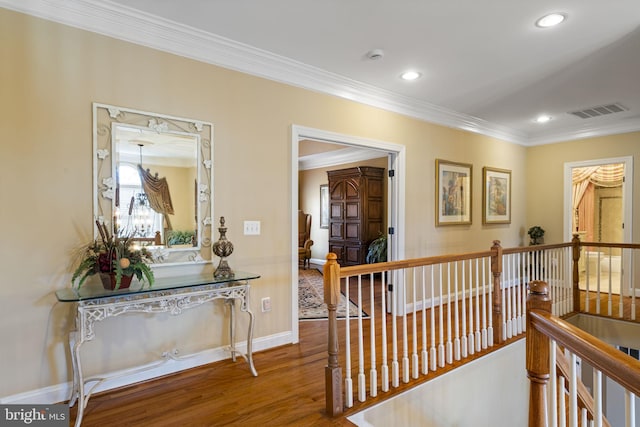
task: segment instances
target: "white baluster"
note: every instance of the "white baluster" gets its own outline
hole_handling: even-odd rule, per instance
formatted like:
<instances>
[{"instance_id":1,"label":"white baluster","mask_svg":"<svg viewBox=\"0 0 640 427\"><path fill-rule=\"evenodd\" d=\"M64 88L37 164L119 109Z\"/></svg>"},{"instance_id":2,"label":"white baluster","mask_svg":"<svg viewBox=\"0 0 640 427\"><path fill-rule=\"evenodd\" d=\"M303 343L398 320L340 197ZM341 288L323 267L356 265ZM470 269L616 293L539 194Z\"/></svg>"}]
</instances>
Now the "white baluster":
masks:
<instances>
[{"instance_id":1,"label":"white baluster","mask_svg":"<svg viewBox=\"0 0 640 427\"><path fill-rule=\"evenodd\" d=\"M431 307L430 312L431 322L430 326L431 336L430 361L430 370L435 371L437 367L437 352L436 347L435 324L435 302L436 298L435 291L434 275L434 271L435 265L430 266L431 276Z\"/></svg>"},{"instance_id":2,"label":"white baluster","mask_svg":"<svg viewBox=\"0 0 640 427\"><path fill-rule=\"evenodd\" d=\"M353 406L353 384L351 376L351 353L350 330L350 315L349 310L346 310L345 325L345 376L345 404L348 408ZM345 297L346 301L349 301L350 276L345 279Z\"/></svg>"},{"instance_id":3,"label":"white baluster","mask_svg":"<svg viewBox=\"0 0 640 427\"><path fill-rule=\"evenodd\" d=\"M386 393L389 389L389 372L387 354L387 332L386 311L387 309L386 304L387 286L386 282L387 272L382 272L381 283L381 336L381 350L382 354L381 377L381 390Z\"/></svg>"},{"instance_id":4,"label":"white baluster","mask_svg":"<svg viewBox=\"0 0 640 427\"><path fill-rule=\"evenodd\" d=\"M571 353L570 358L569 398L569 427L578 427L578 414L577 389L577 359L575 354Z\"/></svg>"},{"instance_id":5,"label":"white baluster","mask_svg":"<svg viewBox=\"0 0 640 427\"><path fill-rule=\"evenodd\" d=\"M594 388L593 392L594 406L594 419L595 427L602 427L602 420L604 415L603 411L602 398L602 372L598 370L594 369L593 373L594 377Z\"/></svg>"},{"instance_id":6,"label":"white baluster","mask_svg":"<svg viewBox=\"0 0 640 427\"><path fill-rule=\"evenodd\" d=\"M476 303L475 312L476 320L475 343L475 351L480 351L482 346L482 342L483 340L481 330L483 330L484 326L481 326L480 319L480 306L479 306L481 298L480 297L480 284L483 283L483 278L479 274L479 264L481 261L481 259L475 259L475 276L476 278L475 283L476 297L475 301ZM484 289L482 289L483 295L484 299ZM484 312L484 306L483 309Z\"/></svg>"},{"instance_id":7,"label":"white baluster","mask_svg":"<svg viewBox=\"0 0 640 427\"><path fill-rule=\"evenodd\" d=\"M397 272L395 269L393 272L393 286L395 287L392 293L392 387L399 387L399 373L398 350L397 339L398 341L397 330L397 307L398 303L397 298L397 289L398 283L397 276Z\"/></svg>"},{"instance_id":8,"label":"white baluster","mask_svg":"<svg viewBox=\"0 0 640 427\"><path fill-rule=\"evenodd\" d=\"M370 273L369 277L370 287L370 305L371 309L370 320L370 351L371 355L370 382L370 394L373 398L377 396L377 373L376 350L376 344L375 311L375 294L374 290L375 286L374 274ZM359 310L360 318L362 317L362 310ZM384 323L384 317L382 319Z\"/></svg>"},{"instance_id":9,"label":"white baluster","mask_svg":"<svg viewBox=\"0 0 640 427\"><path fill-rule=\"evenodd\" d=\"M403 314L402 319L402 335L403 339L402 346L403 344L402 361L402 377L404 383L408 383L410 375L409 368L408 341L408 335L407 314L406 305L407 307L406 285L407 281L406 275L406 271L404 268L402 271L402 284L404 288L403 294L402 311Z\"/></svg>"},{"instance_id":10,"label":"white baluster","mask_svg":"<svg viewBox=\"0 0 640 427\"><path fill-rule=\"evenodd\" d=\"M566 408L565 393L566 395L565 388L565 378L561 376L558 379L558 398L557 402L558 410L558 427L566 427Z\"/></svg>"},{"instance_id":11,"label":"white baluster","mask_svg":"<svg viewBox=\"0 0 640 427\"><path fill-rule=\"evenodd\" d=\"M625 420L625 427L635 427L636 423L635 422L635 403L636 397L630 390L625 390L625 409L626 413Z\"/></svg>"},{"instance_id":12,"label":"white baluster","mask_svg":"<svg viewBox=\"0 0 640 427\"><path fill-rule=\"evenodd\" d=\"M558 399L558 378L556 374L556 340L550 340L549 356L549 363L550 375L548 389L549 394L548 399L548 403L549 427L557 427L558 417L558 407L563 399Z\"/></svg>"},{"instance_id":13,"label":"white baluster","mask_svg":"<svg viewBox=\"0 0 640 427\"><path fill-rule=\"evenodd\" d=\"M422 374L425 375L428 373L429 366L428 361L428 348L427 337L426 300L426 266L422 266L421 271L422 272L421 277L422 305L422 347L421 358Z\"/></svg>"},{"instance_id":14,"label":"white baluster","mask_svg":"<svg viewBox=\"0 0 640 427\"><path fill-rule=\"evenodd\" d=\"M439 329L439 335L438 358L438 364L441 368L445 366L445 355L444 332L444 324L443 311L444 307L443 290L443 277L442 264L439 264Z\"/></svg>"},{"instance_id":15,"label":"white baluster","mask_svg":"<svg viewBox=\"0 0 640 427\"><path fill-rule=\"evenodd\" d=\"M363 332L362 315L362 310L359 309L357 318L358 334L358 364L359 362L358 371L358 398L360 402L364 402L366 399L366 382L365 369ZM357 293L358 307L363 307L362 298L362 276L358 274L357 287ZM348 312L348 305L347 310Z\"/></svg>"},{"instance_id":16,"label":"white baluster","mask_svg":"<svg viewBox=\"0 0 640 427\"><path fill-rule=\"evenodd\" d=\"M451 315L452 317L451 304L451 276L450 267L451 263L449 261L447 264L447 328L446 359L448 364L451 364L453 361L453 353L452 334Z\"/></svg>"},{"instance_id":17,"label":"white baluster","mask_svg":"<svg viewBox=\"0 0 640 427\"><path fill-rule=\"evenodd\" d=\"M462 289L462 293L461 297L462 305L461 309L462 315L461 321L462 325L461 339L460 341L461 353L461 357L467 358L468 343L467 340L466 328L467 330L466 319L466 262L465 260L461 261L462 283L461 282ZM458 286L456 284L456 289Z\"/></svg>"},{"instance_id":18,"label":"white baluster","mask_svg":"<svg viewBox=\"0 0 640 427\"><path fill-rule=\"evenodd\" d=\"M459 313L459 307L458 288L459 284L458 275L459 265L457 261L454 265L454 281L453 285L454 289L454 359L459 361L461 357L460 346L460 336ZM451 296L451 294L448 295Z\"/></svg>"},{"instance_id":19,"label":"white baluster","mask_svg":"<svg viewBox=\"0 0 640 427\"><path fill-rule=\"evenodd\" d=\"M417 290L416 273L415 268L412 271L413 281L412 279L413 299L413 304L412 339L412 353L411 357L412 365L412 378L417 379L419 375L418 343L417 324Z\"/></svg>"}]
</instances>

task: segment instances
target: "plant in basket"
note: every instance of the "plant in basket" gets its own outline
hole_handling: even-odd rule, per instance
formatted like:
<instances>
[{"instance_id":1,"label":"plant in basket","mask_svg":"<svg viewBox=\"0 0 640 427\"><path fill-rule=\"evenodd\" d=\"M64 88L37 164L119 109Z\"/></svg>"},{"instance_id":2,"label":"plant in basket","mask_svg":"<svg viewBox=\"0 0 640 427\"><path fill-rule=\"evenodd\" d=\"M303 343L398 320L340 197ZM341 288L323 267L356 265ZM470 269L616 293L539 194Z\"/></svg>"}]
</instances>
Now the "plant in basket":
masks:
<instances>
[{"instance_id":1,"label":"plant in basket","mask_svg":"<svg viewBox=\"0 0 640 427\"><path fill-rule=\"evenodd\" d=\"M105 224L96 221L100 235L100 239L96 239L84 248L82 259L72 276L72 284L76 284L79 289L89 276L99 273L106 289L116 289L129 287L131 280L134 275L142 282L146 280L150 286L154 284L154 276L149 264L152 260L150 252L144 247L137 249L133 247L134 241L131 236L115 237L108 229Z\"/></svg>"}]
</instances>

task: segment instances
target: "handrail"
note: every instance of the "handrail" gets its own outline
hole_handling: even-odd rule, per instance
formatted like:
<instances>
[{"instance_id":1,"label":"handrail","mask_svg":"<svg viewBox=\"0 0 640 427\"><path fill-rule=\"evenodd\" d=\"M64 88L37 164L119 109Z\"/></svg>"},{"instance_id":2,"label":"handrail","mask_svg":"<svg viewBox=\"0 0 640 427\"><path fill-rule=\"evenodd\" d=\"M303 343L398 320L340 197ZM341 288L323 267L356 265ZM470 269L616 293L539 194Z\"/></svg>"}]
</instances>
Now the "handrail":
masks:
<instances>
[{"instance_id":1,"label":"handrail","mask_svg":"<svg viewBox=\"0 0 640 427\"><path fill-rule=\"evenodd\" d=\"M374 273L411 268L419 266L433 265L445 262L452 262L493 256L495 253L494 249L486 251L474 252L459 254L452 254L417 258L395 261L391 261L372 264L365 264L342 267L340 269L340 276L341 278L365 274Z\"/></svg>"},{"instance_id":2,"label":"handrail","mask_svg":"<svg viewBox=\"0 0 640 427\"><path fill-rule=\"evenodd\" d=\"M563 320L541 310L530 310L531 326L548 337L553 339L601 371L608 377L614 380L636 395L640 394L640 361L635 359L616 349L610 345Z\"/></svg>"},{"instance_id":3,"label":"handrail","mask_svg":"<svg viewBox=\"0 0 640 427\"><path fill-rule=\"evenodd\" d=\"M640 393L640 362L614 348L610 345L563 320L551 315L551 302L549 296L549 286L544 281L532 281L529 286L529 294L527 300L526 366L530 384L529 426L547 426L545 415L547 412L545 390L550 374L550 340L556 341L559 345L588 362L592 366L636 395Z\"/></svg>"},{"instance_id":4,"label":"handrail","mask_svg":"<svg viewBox=\"0 0 640 427\"><path fill-rule=\"evenodd\" d=\"M631 249L640 249L640 244L630 243L615 243L593 242L584 242L580 241L580 246L589 247L608 247L612 248Z\"/></svg>"}]
</instances>

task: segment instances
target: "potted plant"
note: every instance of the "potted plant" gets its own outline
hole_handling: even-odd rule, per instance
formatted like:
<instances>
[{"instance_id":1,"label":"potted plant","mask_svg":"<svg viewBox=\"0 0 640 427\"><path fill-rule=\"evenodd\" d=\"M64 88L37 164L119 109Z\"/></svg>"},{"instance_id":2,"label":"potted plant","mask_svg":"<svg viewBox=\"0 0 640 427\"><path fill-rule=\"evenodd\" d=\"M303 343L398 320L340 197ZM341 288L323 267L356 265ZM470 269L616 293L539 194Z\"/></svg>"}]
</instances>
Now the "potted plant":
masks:
<instances>
[{"instance_id":1,"label":"potted plant","mask_svg":"<svg viewBox=\"0 0 640 427\"><path fill-rule=\"evenodd\" d=\"M152 260L151 253L145 248L137 249L133 248L133 240L131 236L115 237L111 234L105 224L96 221L101 238L95 240L84 248L82 260L74 272L71 280L79 289L89 276L99 273L105 289L128 288L134 275L142 282L146 280L150 286L154 284L154 276L149 264Z\"/></svg>"},{"instance_id":2,"label":"potted plant","mask_svg":"<svg viewBox=\"0 0 640 427\"><path fill-rule=\"evenodd\" d=\"M528 234L530 238L530 245L537 245L541 243L544 235L546 231L539 226L533 226L528 230Z\"/></svg>"},{"instance_id":3,"label":"potted plant","mask_svg":"<svg viewBox=\"0 0 640 427\"><path fill-rule=\"evenodd\" d=\"M368 247L368 251L365 259L367 263L376 263L383 262L387 261L387 236L379 232L379 236L370 243Z\"/></svg>"}]
</instances>

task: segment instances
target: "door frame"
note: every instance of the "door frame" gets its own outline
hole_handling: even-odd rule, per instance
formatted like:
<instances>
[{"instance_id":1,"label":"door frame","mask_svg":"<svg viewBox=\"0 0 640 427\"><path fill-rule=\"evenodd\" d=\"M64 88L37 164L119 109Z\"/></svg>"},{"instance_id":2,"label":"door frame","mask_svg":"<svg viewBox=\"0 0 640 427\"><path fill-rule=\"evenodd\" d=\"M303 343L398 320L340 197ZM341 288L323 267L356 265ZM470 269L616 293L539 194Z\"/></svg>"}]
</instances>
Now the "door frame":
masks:
<instances>
[{"instance_id":1,"label":"door frame","mask_svg":"<svg viewBox=\"0 0 640 427\"><path fill-rule=\"evenodd\" d=\"M395 260L404 258L404 246L405 232L404 228L405 208L405 171L406 159L405 155L406 147L402 145L390 142L371 139L306 127L293 124L291 128L291 185L290 189L291 197L291 281L291 322L292 342L296 344L299 340L298 309L298 257L297 253L298 227L298 206L299 202L298 191L299 184L298 179L299 168L298 164L299 150L299 142L304 139L369 149L378 151L389 156L389 168L395 170L395 176L388 181L387 201L388 217L388 227L394 227L394 237L389 242L389 260Z\"/></svg>"},{"instance_id":2,"label":"door frame","mask_svg":"<svg viewBox=\"0 0 640 427\"><path fill-rule=\"evenodd\" d=\"M572 172L572 168L602 165L616 163L623 163L625 170L625 178L622 185L623 209L623 243L632 243L633 209L633 156L621 157L589 160L585 161L568 162L564 164L564 199L563 230L564 240L569 242L573 238L572 221L573 212L572 201L573 197Z\"/></svg>"}]
</instances>

